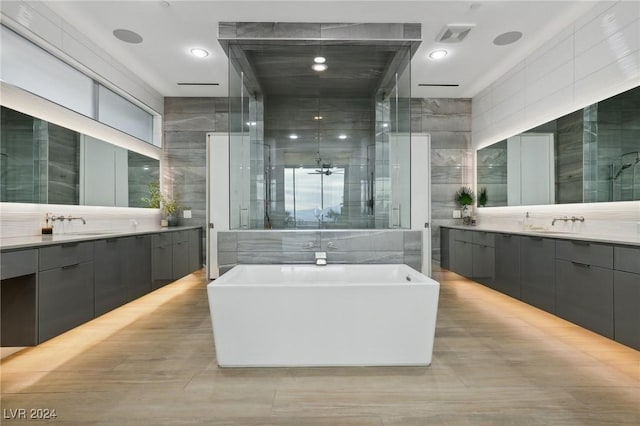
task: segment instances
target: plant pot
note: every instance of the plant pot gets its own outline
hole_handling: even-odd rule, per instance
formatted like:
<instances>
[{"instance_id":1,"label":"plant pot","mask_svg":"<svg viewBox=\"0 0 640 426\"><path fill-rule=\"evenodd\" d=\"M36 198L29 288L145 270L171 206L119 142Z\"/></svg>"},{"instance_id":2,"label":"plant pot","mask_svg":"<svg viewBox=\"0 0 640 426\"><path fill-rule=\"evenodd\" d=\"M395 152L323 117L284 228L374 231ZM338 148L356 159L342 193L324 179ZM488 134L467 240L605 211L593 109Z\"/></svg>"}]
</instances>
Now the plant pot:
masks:
<instances>
[{"instance_id":1,"label":"plant pot","mask_svg":"<svg viewBox=\"0 0 640 426\"><path fill-rule=\"evenodd\" d=\"M170 227L174 227L178 225L178 217L175 215L169 214L171 215L167 215L167 220L169 228Z\"/></svg>"},{"instance_id":2,"label":"plant pot","mask_svg":"<svg viewBox=\"0 0 640 426\"><path fill-rule=\"evenodd\" d=\"M461 210L461 212L462 220L464 225L470 225L471 223L471 209L468 205L464 205Z\"/></svg>"}]
</instances>

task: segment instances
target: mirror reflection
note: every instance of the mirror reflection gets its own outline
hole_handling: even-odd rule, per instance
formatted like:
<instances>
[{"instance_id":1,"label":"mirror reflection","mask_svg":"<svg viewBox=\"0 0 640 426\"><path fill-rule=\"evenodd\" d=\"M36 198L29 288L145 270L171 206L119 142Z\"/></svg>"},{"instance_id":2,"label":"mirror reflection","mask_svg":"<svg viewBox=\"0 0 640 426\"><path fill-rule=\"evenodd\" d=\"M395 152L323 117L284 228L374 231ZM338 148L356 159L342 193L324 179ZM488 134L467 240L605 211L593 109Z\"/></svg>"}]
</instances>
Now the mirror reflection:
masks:
<instances>
[{"instance_id":1,"label":"mirror reflection","mask_svg":"<svg viewBox=\"0 0 640 426\"><path fill-rule=\"evenodd\" d=\"M584 108L477 151L477 190L486 189L487 197L486 207L497 206L603 202L640 200L640 86Z\"/></svg>"},{"instance_id":2,"label":"mirror reflection","mask_svg":"<svg viewBox=\"0 0 640 426\"><path fill-rule=\"evenodd\" d=\"M1 110L0 151L0 201L5 202L132 207L147 207L143 198L148 196L149 183L159 182L159 161L57 125L2 106Z\"/></svg>"}]
</instances>

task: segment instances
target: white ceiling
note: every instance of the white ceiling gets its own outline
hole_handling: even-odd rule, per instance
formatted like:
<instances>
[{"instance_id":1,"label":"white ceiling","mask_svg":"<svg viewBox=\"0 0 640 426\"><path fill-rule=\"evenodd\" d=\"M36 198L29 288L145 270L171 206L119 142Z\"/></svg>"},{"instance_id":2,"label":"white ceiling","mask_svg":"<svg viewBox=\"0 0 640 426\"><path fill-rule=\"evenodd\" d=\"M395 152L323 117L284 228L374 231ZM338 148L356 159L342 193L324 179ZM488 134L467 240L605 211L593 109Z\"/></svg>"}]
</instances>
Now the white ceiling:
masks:
<instances>
[{"instance_id":1,"label":"white ceiling","mask_svg":"<svg viewBox=\"0 0 640 426\"><path fill-rule=\"evenodd\" d=\"M73 1L55 0L43 2L115 58L128 67L164 96L227 96L227 58L217 40L217 23L221 21L304 22L374 22L421 23L423 41L412 61L412 97L472 97L597 3L588 1L342 1L306 0L272 1L261 0L209 1L158 0L135 1ZM439 43L434 40L445 24L472 24L476 25L463 42L456 44ZM141 44L129 44L116 39L111 32L116 29L128 29L140 34L144 40ZM495 37L507 31L522 31L524 35L517 43L505 46L495 46L492 42ZM427 58L428 53L437 48L447 48L450 54L439 62ZM191 47L202 47L212 53L205 59L197 59L188 53ZM177 82L220 83L213 87L178 86ZM418 87L420 83L459 84L459 87Z\"/></svg>"}]
</instances>

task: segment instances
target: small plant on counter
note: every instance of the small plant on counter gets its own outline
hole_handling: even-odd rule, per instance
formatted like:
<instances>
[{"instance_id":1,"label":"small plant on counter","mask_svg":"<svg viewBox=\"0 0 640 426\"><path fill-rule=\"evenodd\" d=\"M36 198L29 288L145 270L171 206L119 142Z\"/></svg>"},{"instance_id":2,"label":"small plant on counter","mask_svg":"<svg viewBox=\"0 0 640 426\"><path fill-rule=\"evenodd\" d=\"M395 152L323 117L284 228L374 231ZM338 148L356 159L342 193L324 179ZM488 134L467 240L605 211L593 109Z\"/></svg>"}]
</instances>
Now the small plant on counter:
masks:
<instances>
[{"instance_id":1,"label":"small plant on counter","mask_svg":"<svg viewBox=\"0 0 640 426\"><path fill-rule=\"evenodd\" d=\"M471 223L471 210L469 206L473 205L474 197L473 192L470 187L466 186L462 186L456 191L454 199L461 207L461 213L463 224L467 225Z\"/></svg>"},{"instance_id":2,"label":"small plant on counter","mask_svg":"<svg viewBox=\"0 0 640 426\"><path fill-rule=\"evenodd\" d=\"M463 208L466 206L472 205L474 200L474 196L473 192L470 187L463 186L455 192L455 201Z\"/></svg>"},{"instance_id":3,"label":"small plant on counter","mask_svg":"<svg viewBox=\"0 0 640 426\"><path fill-rule=\"evenodd\" d=\"M178 211L180 207L175 199L168 197L162 196L162 208L166 215L167 223L168 221L168 226L177 226L178 222Z\"/></svg>"}]
</instances>

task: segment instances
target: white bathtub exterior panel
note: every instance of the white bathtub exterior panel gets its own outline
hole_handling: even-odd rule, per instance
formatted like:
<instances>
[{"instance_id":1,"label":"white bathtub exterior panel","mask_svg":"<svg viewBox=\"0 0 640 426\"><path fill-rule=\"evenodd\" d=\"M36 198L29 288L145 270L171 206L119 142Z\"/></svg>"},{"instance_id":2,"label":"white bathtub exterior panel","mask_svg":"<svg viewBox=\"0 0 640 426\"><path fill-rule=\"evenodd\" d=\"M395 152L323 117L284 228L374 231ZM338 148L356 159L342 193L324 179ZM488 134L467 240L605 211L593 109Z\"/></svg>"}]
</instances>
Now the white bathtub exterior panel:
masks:
<instances>
[{"instance_id":1,"label":"white bathtub exterior panel","mask_svg":"<svg viewBox=\"0 0 640 426\"><path fill-rule=\"evenodd\" d=\"M431 364L439 290L439 284L405 265L331 265L324 267L305 265L240 265L209 285L208 290L218 365L224 367L259 366L321 366L414 365L425 366Z\"/></svg>"}]
</instances>

